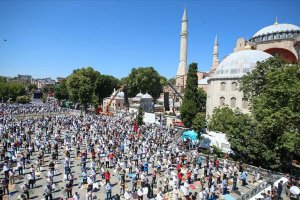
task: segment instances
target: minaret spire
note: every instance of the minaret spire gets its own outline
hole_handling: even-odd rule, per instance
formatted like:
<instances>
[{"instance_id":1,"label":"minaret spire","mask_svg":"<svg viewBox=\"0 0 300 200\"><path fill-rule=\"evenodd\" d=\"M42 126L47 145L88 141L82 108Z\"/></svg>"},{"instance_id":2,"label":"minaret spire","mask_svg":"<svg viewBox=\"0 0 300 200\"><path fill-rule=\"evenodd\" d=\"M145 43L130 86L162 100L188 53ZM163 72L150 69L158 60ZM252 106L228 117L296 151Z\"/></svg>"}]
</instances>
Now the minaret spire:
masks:
<instances>
[{"instance_id":1,"label":"minaret spire","mask_svg":"<svg viewBox=\"0 0 300 200\"><path fill-rule=\"evenodd\" d=\"M219 56L218 43L218 39L216 34L214 43L213 56L213 64L212 62L211 72L214 72L219 64L220 63Z\"/></svg>"},{"instance_id":2,"label":"minaret spire","mask_svg":"<svg viewBox=\"0 0 300 200\"><path fill-rule=\"evenodd\" d=\"M218 46L218 41L217 34L216 34L214 42L214 46Z\"/></svg>"},{"instance_id":3,"label":"minaret spire","mask_svg":"<svg viewBox=\"0 0 300 200\"><path fill-rule=\"evenodd\" d=\"M186 6L185 6L181 23L181 32L180 37L181 35L180 44L180 59L177 71L176 78L176 85L179 92L182 92L184 88L186 80L187 70L187 50L188 26L188 20Z\"/></svg>"}]
</instances>

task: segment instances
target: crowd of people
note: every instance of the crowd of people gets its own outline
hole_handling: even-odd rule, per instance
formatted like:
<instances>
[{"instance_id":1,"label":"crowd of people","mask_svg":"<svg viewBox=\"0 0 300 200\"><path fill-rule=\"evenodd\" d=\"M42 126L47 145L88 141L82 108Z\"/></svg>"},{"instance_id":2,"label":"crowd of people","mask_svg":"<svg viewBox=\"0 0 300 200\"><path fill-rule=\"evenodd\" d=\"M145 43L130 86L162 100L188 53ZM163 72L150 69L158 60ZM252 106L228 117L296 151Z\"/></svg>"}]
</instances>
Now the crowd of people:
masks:
<instances>
[{"instance_id":1,"label":"crowd of people","mask_svg":"<svg viewBox=\"0 0 300 200\"><path fill-rule=\"evenodd\" d=\"M222 162L214 156L203 155L196 149L180 149L174 141L178 140L179 131L170 127L158 127L154 125L143 125L135 129L134 122L128 119L117 117L88 114L81 116L67 114L61 115L47 115L36 117L15 118L11 113L26 111L30 112L43 109L54 109L49 106L42 105L36 106L15 106L1 106L4 113L0 118L0 129L2 173L0 192L0 200L7 196L24 200L37 198L49 200L56 199L71 199L75 200L84 199L90 200L95 199L134 199L143 200L143 198L162 200L169 199L175 200L180 199L198 199L202 200L217 199L224 195L235 191L251 182L257 181L261 178L259 173L249 174L244 170L242 162L232 165L227 162L227 156ZM282 191L277 190L277 197L282 196Z\"/></svg>"},{"instance_id":2,"label":"crowd of people","mask_svg":"<svg viewBox=\"0 0 300 200\"><path fill-rule=\"evenodd\" d=\"M67 109L59 107L60 106L54 106L50 104L39 104L35 103L25 104L12 104L0 103L0 113L3 115L12 115L10 114L18 115L23 114L21 115L32 114L44 114L62 112L67 110Z\"/></svg>"}]
</instances>

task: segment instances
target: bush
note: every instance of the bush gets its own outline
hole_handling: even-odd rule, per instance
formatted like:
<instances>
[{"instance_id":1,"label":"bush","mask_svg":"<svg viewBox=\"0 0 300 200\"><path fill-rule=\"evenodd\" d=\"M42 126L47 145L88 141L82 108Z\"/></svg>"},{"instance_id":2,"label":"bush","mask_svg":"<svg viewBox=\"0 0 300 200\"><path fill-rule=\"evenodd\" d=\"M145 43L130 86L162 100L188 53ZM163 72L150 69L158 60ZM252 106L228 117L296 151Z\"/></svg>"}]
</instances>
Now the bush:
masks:
<instances>
[{"instance_id":1,"label":"bush","mask_svg":"<svg viewBox=\"0 0 300 200\"><path fill-rule=\"evenodd\" d=\"M30 98L30 97L23 95L25 96L18 96L16 99L16 103L25 104L29 103L31 99Z\"/></svg>"},{"instance_id":2,"label":"bush","mask_svg":"<svg viewBox=\"0 0 300 200\"><path fill-rule=\"evenodd\" d=\"M218 146L213 146L213 151L215 155L219 158L223 158L224 157L224 153L222 152L221 148L217 147Z\"/></svg>"}]
</instances>

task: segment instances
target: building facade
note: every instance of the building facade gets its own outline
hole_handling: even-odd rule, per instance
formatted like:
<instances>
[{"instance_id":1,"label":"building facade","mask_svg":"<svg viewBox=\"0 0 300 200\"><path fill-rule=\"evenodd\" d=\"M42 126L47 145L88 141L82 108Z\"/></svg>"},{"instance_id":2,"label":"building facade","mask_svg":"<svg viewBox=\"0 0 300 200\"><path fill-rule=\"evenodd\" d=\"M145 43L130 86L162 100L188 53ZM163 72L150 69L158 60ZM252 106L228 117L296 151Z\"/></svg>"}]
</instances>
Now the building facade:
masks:
<instances>
[{"instance_id":1,"label":"building facade","mask_svg":"<svg viewBox=\"0 0 300 200\"><path fill-rule=\"evenodd\" d=\"M263 28L254 34L252 38L248 41L243 38L238 38L234 52L226 57L216 68L215 71L211 70L211 74L207 81L207 102L206 113L208 117L212 115L214 109L218 107L227 106L233 109L237 108L245 113L249 113L249 104L248 99L244 97L243 92L239 91L239 81L246 73L250 72L255 68L257 61L263 61L273 56L279 56L288 63L300 63L299 56L300 58L300 27L290 24L279 24L276 18L276 22L272 25Z\"/></svg>"}]
</instances>

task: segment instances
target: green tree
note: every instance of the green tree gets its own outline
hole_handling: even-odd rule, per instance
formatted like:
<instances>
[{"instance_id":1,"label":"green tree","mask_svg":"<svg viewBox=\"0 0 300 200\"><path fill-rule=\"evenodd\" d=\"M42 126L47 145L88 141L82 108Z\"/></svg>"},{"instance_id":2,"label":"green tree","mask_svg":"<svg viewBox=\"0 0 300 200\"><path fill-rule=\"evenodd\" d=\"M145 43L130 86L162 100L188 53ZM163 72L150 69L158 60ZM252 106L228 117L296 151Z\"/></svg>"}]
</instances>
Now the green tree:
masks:
<instances>
[{"instance_id":1,"label":"green tree","mask_svg":"<svg viewBox=\"0 0 300 200\"><path fill-rule=\"evenodd\" d=\"M5 102L9 99L11 99L11 101L15 101L18 96L26 95L26 90L25 85L21 83L9 82L4 82L0 83L0 98Z\"/></svg>"},{"instance_id":2,"label":"green tree","mask_svg":"<svg viewBox=\"0 0 300 200\"><path fill-rule=\"evenodd\" d=\"M141 106L140 108L139 106L138 111L137 118L137 122L139 126L143 124L143 121L144 113Z\"/></svg>"},{"instance_id":3,"label":"green tree","mask_svg":"<svg viewBox=\"0 0 300 200\"><path fill-rule=\"evenodd\" d=\"M59 100L59 104L62 100L68 100L69 98L69 96L67 88L67 79L63 79L55 88L54 92L55 98L56 98Z\"/></svg>"},{"instance_id":4,"label":"green tree","mask_svg":"<svg viewBox=\"0 0 300 200\"><path fill-rule=\"evenodd\" d=\"M28 86L28 90L31 92L34 90L38 89L36 84L29 84Z\"/></svg>"},{"instance_id":5,"label":"green tree","mask_svg":"<svg viewBox=\"0 0 300 200\"><path fill-rule=\"evenodd\" d=\"M0 83L6 83L7 81L5 77L1 76L0 77Z\"/></svg>"},{"instance_id":6,"label":"green tree","mask_svg":"<svg viewBox=\"0 0 300 200\"><path fill-rule=\"evenodd\" d=\"M248 163L251 163L262 166L263 164L263 160L261 160L259 155L264 149L265 151L265 146L260 144L261 137L255 130L255 124L253 120L250 115L244 114L238 109L234 110L228 107L224 107L220 108L215 108L212 116L209 122L209 130L217 131L221 132L226 133L227 138L231 145L231 148L236 151L240 158L241 159Z\"/></svg>"},{"instance_id":7,"label":"green tree","mask_svg":"<svg viewBox=\"0 0 300 200\"><path fill-rule=\"evenodd\" d=\"M153 67L140 67L138 68L133 68L130 73L128 77L121 79L121 83L127 85L128 87L128 93L130 97L133 97L140 92L144 93L148 92L155 99L157 99L160 95L163 89L163 87L166 83L167 79L159 74Z\"/></svg>"},{"instance_id":8,"label":"green tree","mask_svg":"<svg viewBox=\"0 0 300 200\"><path fill-rule=\"evenodd\" d=\"M49 85L45 86L42 90L42 92L46 94L50 93L54 93L55 91L55 85Z\"/></svg>"},{"instance_id":9,"label":"green tree","mask_svg":"<svg viewBox=\"0 0 300 200\"><path fill-rule=\"evenodd\" d=\"M234 111L228 107L223 107L221 108L215 108L211 117L209 120L209 128L210 130L219 131L225 133L231 128L231 124L235 119Z\"/></svg>"},{"instance_id":10,"label":"green tree","mask_svg":"<svg viewBox=\"0 0 300 200\"><path fill-rule=\"evenodd\" d=\"M73 71L71 75L67 77L66 84L70 99L75 103L79 103L83 106L85 111L87 111L88 105L92 103L93 103L93 97L95 93L96 86L96 82L100 74L99 72L90 67L79 69Z\"/></svg>"},{"instance_id":11,"label":"green tree","mask_svg":"<svg viewBox=\"0 0 300 200\"><path fill-rule=\"evenodd\" d=\"M173 85L176 85L176 78L171 78L167 81Z\"/></svg>"},{"instance_id":12,"label":"green tree","mask_svg":"<svg viewBox=\"0 0 300 200\"><path fill-rule=\"evenodd\" d=\"M111 95L114 90L114 89L118 89L120 87L120 83L119 79L116 78L112 76L108 75L100 75L96 81L96 85L95 92L96 95L100 101L104 98L105 98Z\"/></svg>"},{"instance_id":13,"label":"green tree","mask_svg":"<svg viewBox=\"0 0 300 200\"><path fill-rule=\"evenodd\" d=\"M204 113L197 113L195 117L192 121L192 125L193 129L197 131L199 133L202 129L206 128L206 117Z\"/></svg>"},{"instance_id":14,"label":"green tree","mask_svg":"<svg viewBox=\"0 0 300 200\"><path fill-rule=\"evenodd\" d=\"M271 58L263 62L259 62L254 70L242 78L240 82L240 88L251 101L251 112L253 117L257 123L256 130L262 137L260 143L265 145L267 150L262 153L262 158L267 161L271 168L275 169L288 167L295 154L300 148L300 136L299 132L300 128L300 108L299 104L300 100L300 64L288 64L277 58Z\"/></svg>"},{"instance_id":15,"label":"green tree","mask_svg":"<svg viewBox=\"0 0 300 200\"><path fill-rule=\"evenodd\" d=\"M190 128L192 125L192 121L198 112L197 102L198 98L198 80L197 73L198 69L196 63L189 64L189 68L187 76L186 88L185 89L183 102L180 108L181 118L186 127Z\"/></svg>"},{"instance_id":16,"label":"green tree","mask_svg":"<svg viewBox=\"0 0 300 200\"><path fill-rule=\"evenodd\" d=\"M197 104L198 112L204 112L206 111L206 107L207 93L202 89L204 88L198 88L197 95Z\"/></svg>"},{"instance_id":17,"label":"green tree","mask_svg":"<svg viewBox=\"0 0 300 200\"><path fill-rule=\"evenodd\" d=\"M23 96L19 96L16 98L16 102L22 104L28 104L30 101L30 97L25 95Z\"/></svg>"}]
</instances>

